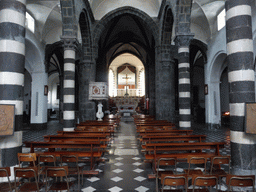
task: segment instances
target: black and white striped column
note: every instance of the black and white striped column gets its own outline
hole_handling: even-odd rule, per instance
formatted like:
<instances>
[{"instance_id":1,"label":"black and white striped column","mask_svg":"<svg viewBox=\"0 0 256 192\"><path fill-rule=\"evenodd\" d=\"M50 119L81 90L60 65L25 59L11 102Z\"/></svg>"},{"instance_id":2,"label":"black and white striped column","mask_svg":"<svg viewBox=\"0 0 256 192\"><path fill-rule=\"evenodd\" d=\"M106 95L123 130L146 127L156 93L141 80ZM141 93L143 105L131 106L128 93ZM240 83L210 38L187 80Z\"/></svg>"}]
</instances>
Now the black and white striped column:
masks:
<instances>
[{"instance_id":1,"label":"black and white striped column","mask_svg":"<svg viewBox=\"0 0 256 192\"><path fill-rule=\"evenodd\" d=\"M190 40L194 37L191 35L179 35L178 37L177 35L175 41L178 46L178 61L179 83L178 87L179 95L179 128L182 129L190 129L191 127L191 96L190 91L191 93L190 86L190 71L189 52L189 48Z\"/></svg>"},{"instance_id":2,"label":"black and white striped column","mask_svg":"<svg viewBox=\"0 0 256 192\"><path fill-rule=\"evenodd\" d=\"M75 60L77 43L77 39L72 37L64 37L63 35L62 39L64 43L64 68L63 89L63 118L64 122L63 129L65 131L70 131L74 130L75 126Z\"/></svg>"},{"instance_id":3,"label":"black and white striped column","mask_svg":"<svg viewBox=\"0 0 256 192\"><path fill-rule=\"evenodd\" d=\"M247 174L256 169L256 136L244 133L245 105L246 102L255 102L255 89L254 85L255 77L254 79L253 52L252 27L251 9L250 0L226 0L226 24L227 46L228 75L228 79L230 88L230 123L231 155L232 169L235 174Z\"/></svg>"},{"instance_id":4,"label":"black and white striped column","mask_svg":"<svg viewBox=\"0 0 256 192\"><path fill-rule=\"evenodd\" d=\"M0 104L8 104L15 105L15 123L14 132L13 136L2 137L0 141L1 155L1 166L12 166L17 165L17 152L21 152L22 146L23 113L23 100L24 78L25 54L25 22L26 4L26 0L18 0L14 1L6 0L1 0L0 3L0 91Z\"/></svg>"}]
</instances>

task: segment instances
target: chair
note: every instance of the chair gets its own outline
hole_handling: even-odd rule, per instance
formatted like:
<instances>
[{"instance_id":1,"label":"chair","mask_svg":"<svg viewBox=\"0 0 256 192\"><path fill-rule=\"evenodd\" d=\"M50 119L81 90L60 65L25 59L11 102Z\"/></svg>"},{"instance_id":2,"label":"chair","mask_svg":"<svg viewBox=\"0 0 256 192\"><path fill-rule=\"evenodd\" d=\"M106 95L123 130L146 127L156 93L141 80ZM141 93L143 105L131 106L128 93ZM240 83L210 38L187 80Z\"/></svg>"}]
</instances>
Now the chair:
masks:
<instances>
[{"instance_id":1,"label":"chair","mask_svg":"<svg viewBox=\"0 0 256 192\"><path fill-rule=\"evenodd\" d=\"M44 176L43 177L43 181L44 179L45 174L46 176L46 168L50 166L56 167L56 161L57 163L56 157L55 155L41 154L40 154L38 158L38 168L40 175Z\"/></svg>"},{"instance_id":2,"label":"chair","mask_svg":"<svg viewBox=\"0 0 256 192\"><path fill-rule=\"evenodd\" d=\"M29 163L28 167L29 166L30 167L34 167L36 166L36 162L37 158L36 157L36 153L18 153L17 156L18 154L19 167L23 167L25 166L20 166L24 163Z\"/></svg>"},{"instance_id":3,"label":"chair","mask_svg":"<svg viewBox=\"0 0 256 192\"><path fill-rule=\"evenodd\" d=\"M171 175L165 176L165 174L162 174L161 177L162 177L161 179L162 187L161 192L167 192L165 191L174 192L183 192L185 189L185 192L187 192L187 175ZM170 189L166 190L165 188L166 186L170 186L171 187L175 186L177 188L175 189ZM184 190L182 189L177 189L178 186L183 186Z\"/></svg>"},{"instance_id":4,"label":"chair","mask_svg":"<svg viewBox=\"0 0 256 192\"><path fill-rule=\"evenodd\" d=\"M190 192L210 192L209 188L216 186L216 191L218 191L218 177L213 175L192 175L192 181L193 189L187 190ZM200 188L195 188L198 187Z\"/></svg>"},{"instance_id":5,"label":"chair","mask_svg":"<svg viewBox=\"0 0 256 192\"><path fill-rule=\"evenodd\" d=\"M55 191L62 190L67 190L69 192L70 188L70 186L74 183L69 183L68 176L68 166L63 166L59 167L48 167L46 170L46 192L50 190L57 190ZM56 177L56 181L52 180L53 183L52 183L49 188L49 178L51 178L52 177ZM62 180L64 176L65 180L65 181Z\"/></svg>"},{"instance_id":6,"label":"chair","mask_svg":"<svg viewBox=\"0 0 256 192\"><path fill-rule=\"evenodd\" d=\"M10 167L3 167L1 168L0 169L0 177L5 178L7 178L7 182L1 182L0 185L0 191L2 192L9 191L13 191L11 190L15 189L14 183L12 183L11 184L10 179L9 177L11 176Z\"/></svg>"},{"instance_id":7,"label":"chair","mask_svg":"<svg viewBox=\"0 0 256 192\"><path fill-rule=\"evenodd\" d=\"M214 175L218 176L219 185L220 183L221 185L222 177L226 177L228 173L229 175L230 173L230 156L215 156L211 157L211 163L210 172L209 170L210 175ZM222 170L223 167L220 167L223 165L228 165L228 169L226 172L223 168Z\"/></svg>"},{"instance_id":8,"label":"chair","mask_svg":"<svg viewBox=\"0 0 256 192\"><path fill-rule=\"evenodd\" d=\"M255 175L241 175L243 176L238 175L234 175L228 174L226 177L226 183L228 186L228 191L233 191L232 188L235 187L241 188L248 187L252 187L253 192L255 192ZM239 191L241 191L240 188Z\"/></svg>"},{"instance_id":9,"label":"chair","mask_svg":"<svg viewBox=\"0 0 256 192\"><path fill-rule=\"evenodd\" d=\"M64 163L68 164L68 172L69 174L67 175L77 175L78 177L78 187L80 191L80 185L81 181L80 183L81 176L82 174L82 186L83 184L83 168L84 168L83 166L79 167L78 162L78 155L62 155L60 156L61 160L61 166L63 166L63 162Z\"/></svg>"},{"instance_id":10,"label":"chair","mask_svg":"<svg viewBox=\"0 0 256 192\"><path fill-rule=\"evenodd\" d=\"M160 178L161 180L161 174L163 173L173 175L175 173L176 175L176 158L161 158L157 161L156 170L156 188L158 192L158 184ZM174 166L174 171L172 170L170 170L170 166ZM164 170L160 170L163 168L168 168L168 170L162 169Z\"/></svg>"},{"instance_id":11,"label":"chair","mask_svg":"<svg viewBox=\"0 0 256 192\"><path fill-rule=\"evenodd\" d=\"M194 175L192 174L200 175L204 174L204 173L206 170L206 166L207 158L203 156L194 156L190 155L192 156L189 155L187 158L187 160L189 164L189 166L187 170L184 170L185 173L189 175ZM200 164L204 164L204 171L203 171L199 169L191 169L191 165L198 165Z\"/></svg>"},{"instance_id":12,"label":"chair","mask_svg":"<svg viewBox=\"0 0 256 192\"><path fill-rule=\"evenodd\" d=\"M44 183L38 183L38 168L36 167L32 167L24 168L16 167L14 168L15 178L15 186L18 186L17 185L17 180L24 178L29 180L26 183L24 179L22 183L19 187L17 187L16 187L15 192L22 191L38 191L42 188L43 184ZM31 181L32 178L35 181ZM18 188L18 190L16 189Z\"/></svg>"},{"instance_id":13,"label":"chair","mask_svg":"<svg viewBox=\"0 0 256 192\"><path fill-rule=\"evenodd\" d=\"M210 174L213 175L218 175L219 177L223 177L227 175L228 174L230 174L230 156L213 156L215 157L211 157L211 163ZM221 169L221 165L225 165L223 164L228 165L228 172L224 171L226 170Z\"/></svg>"}]
</instances>

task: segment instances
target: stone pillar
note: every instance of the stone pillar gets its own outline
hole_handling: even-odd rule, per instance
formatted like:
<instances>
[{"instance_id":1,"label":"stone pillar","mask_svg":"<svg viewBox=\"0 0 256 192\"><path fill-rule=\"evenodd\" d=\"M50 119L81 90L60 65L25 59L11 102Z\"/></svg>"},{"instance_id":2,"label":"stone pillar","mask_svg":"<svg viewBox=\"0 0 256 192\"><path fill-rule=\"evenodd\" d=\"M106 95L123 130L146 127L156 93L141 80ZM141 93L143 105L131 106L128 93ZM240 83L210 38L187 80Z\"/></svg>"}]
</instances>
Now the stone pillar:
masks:
<instances>
[{"instance_id":1,"label":"stone pillar","mask_svg":"<svg viewBox=\"0 0 256 192\"><path fill-rule=\"evenodd\" d=\"M62 40L64 44L64 68L63 89L63 130L66 131L70 131L74 130L75 126L75 62L76 50L78 43L76 37L68 36L62 36Z\"/></svg>"},{"instance_id":2,"label":"stone pillar","mask_svg":"<svg viewBox=\"0 0 256 192\"><path fill-rule=\"evenodd\" d=\"M255 135L246 134L244 129L245 109L245 103L250 102L255 102L255 89L254 84L255 80L254 73L254 66L253 45L252 34L251 1L247 0L240 1L234 0L226 0L226 25L227 47L228 77L230 94L229 92L230 102L229 106L230 110L230 126L231 152L232 172L235 174L255 174L256 164L256 139Z\"/></svg>"},{"instance_id":3,"label":"stone pillar","mask_svg":"<svg viewBox=\"0 0 256 192\"><path fill-rule=\"evenodd\" d=\"M190 34L184 35L179 35L179 33L176 37L175 42L178 47L178 68L179 78L178 76L179 81L178 85L179 95L179 128L182 129L191 129L191 102L190 73L189 52L189 47L190 41L193 37L194 36Z\"/></svg>"},{"instance_id":4,"label":"stone pillar","mask_svg":"<svg viewBox=\"0 0 256 192\"><path fill-rule=\"evenodd\" d=\"M165 51L161 49L157 51L157 53L158 61L156 65L156 115L156 119L161 120L167 120L171 122L175 122L175 78L174 80L175 72L175 61L171 59L170 50L166 52L170 52L167 54L163 54L164 55L168 55L168 58L163 58L162 54L163 53L165 53Z\"/></svg>"},{"instance_id":5,"label":"stone pillar","mask_svg":"<svg viewBox=\"0 0 256 192\"><path fill-rule=\"evenodd\" d=\"M89 100L89 83L95 81L95 64L91 61L85 61L85 60L79 64L79 118L80 122L82 122L88 120L95 120L96 118L95 113L96 115L96 106L94 102Z\"/></svg>"},{"instance_id":6,"label":"stone pillar","mask_svg":"<svg viewBox=\"0 0 256 192\"><path fill-rule=\"evenodd\" d=\"M26 4L26 0L19 0L15 1L5 0L1 0L0 3L0 91L0 104L8 104L15 105L15 122L14 133L12 136L0 137L0 150L1 148L0 156L0 167L10 166L18 165L17 156L17 152L22 152L22 140L23 118L23 106L24 78L25 56L25 22Z\"/></svg>"},{"instance_id":7,"label":"stone pillar","mask_svg":"<svg viewBox=\"0 0 256 192\"><path fill-rule=\"evenodd\" d=\"M148 96L149 100L149 115L155 116L156 115L155 112L156 111L155 108L156 107L155 102L155 97L156 93L155 86L155 67L151 62L149 65L149 76L148 74L149 92L148 90L149 94Z\"/></svg>"}]
</instances>

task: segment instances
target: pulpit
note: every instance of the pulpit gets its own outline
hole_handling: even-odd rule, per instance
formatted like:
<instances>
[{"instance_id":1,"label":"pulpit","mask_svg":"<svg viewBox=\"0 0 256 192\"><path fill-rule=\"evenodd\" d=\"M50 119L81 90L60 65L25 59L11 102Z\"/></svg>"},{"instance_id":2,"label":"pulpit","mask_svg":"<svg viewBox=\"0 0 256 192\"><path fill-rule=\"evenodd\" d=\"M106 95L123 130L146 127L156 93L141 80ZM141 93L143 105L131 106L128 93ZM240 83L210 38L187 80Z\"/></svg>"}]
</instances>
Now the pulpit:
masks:
<instances>
[{"instance_id":1,"label":"pulpit","mask_svg":"<svg viewBox=\"0 0 256 192\"><path fill-rule=\"evenodd\" d=\"M96 114L96 116L98 119L98 121L102 121L102 119L104 116L104 112L102 110L103 106L102 104L102 100L107 100L108 98L108 90L107 83L105 82L91 82L89 85L89 100L94 100L98 101L98 110Z\"/></svg>"}]
</instances>

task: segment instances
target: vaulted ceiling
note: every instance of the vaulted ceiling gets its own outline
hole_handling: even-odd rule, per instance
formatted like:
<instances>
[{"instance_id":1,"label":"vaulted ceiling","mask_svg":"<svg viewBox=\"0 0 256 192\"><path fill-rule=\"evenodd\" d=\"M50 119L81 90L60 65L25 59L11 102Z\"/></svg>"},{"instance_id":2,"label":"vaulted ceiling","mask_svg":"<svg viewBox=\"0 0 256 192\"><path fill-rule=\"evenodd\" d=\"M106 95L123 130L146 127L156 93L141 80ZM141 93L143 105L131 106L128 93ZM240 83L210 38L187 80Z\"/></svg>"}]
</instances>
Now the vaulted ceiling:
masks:
<instances>
[{"instance_id":1,"label":"vaulted ceiling","mask_svg":"<svg viewBox=\"0 0 256 192\"><path fill-rule=\"evenodd\" d=\"M62 26L60 10L60 0L27 0L27 10L36 20L36 26L37 30L35 35L45 44L53 43L59 40L62 32ZM207 41L216 31L216 17L219 12L224 8L224 0L193 0L191 18L192 26L191 24L192 31L201 31L200 36L205 38L201 41ZM125 6L130 6L135 7L139 9L147 14L151 17L157 17L161 4L162 0L100 0L89 0L94 17L97 21L98 20L111 11L120 7ZM195 37L198 38L200 41L200 37Z\"/></svg>"}]
</instances>

